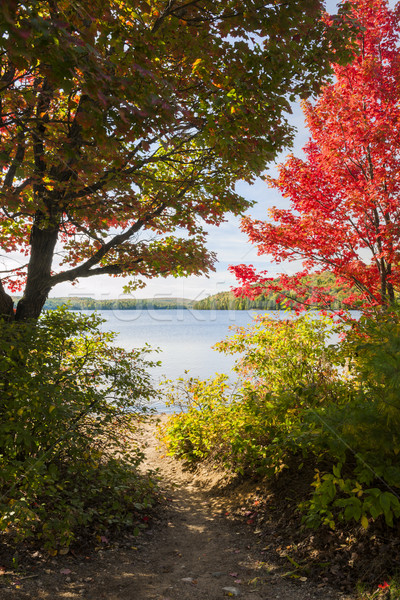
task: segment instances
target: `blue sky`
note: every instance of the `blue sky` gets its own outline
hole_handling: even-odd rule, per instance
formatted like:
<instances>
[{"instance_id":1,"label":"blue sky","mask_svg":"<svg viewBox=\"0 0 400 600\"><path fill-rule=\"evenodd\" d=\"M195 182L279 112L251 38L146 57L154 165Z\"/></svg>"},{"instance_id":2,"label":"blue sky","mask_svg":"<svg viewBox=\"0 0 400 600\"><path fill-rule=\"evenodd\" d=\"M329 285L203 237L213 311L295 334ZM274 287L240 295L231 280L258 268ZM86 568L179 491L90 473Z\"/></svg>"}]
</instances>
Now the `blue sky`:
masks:
<instances>
[{"instance_id":1,"label":"blue sky","mask_svg":"<svg viewBox=\"0 0 400 600\"><path fill-rule=\"evenodd\" d=\"M216 272L210 273L209 277L202 276L176 279L171 277L165 279L161 278L150 280L145 288L137 291L132 297L141 298L176 297L194 299L199 299L218 292L227 290L236 285L236 279L226 270L230 264L251 263L261 269L268 269L272 275L296 270L296 264L275 265L270 263L267 256L257 256L256 248L247 241L247 237L240 231L240 218L229 217L227 221L218 227L209 228L208 242L207 247L217 253ZM53 289L51 296L90 296L98 299L105 298L119 298L122 294L125 281L121 279L102 277L95 277L80 281L74 286L67 284L60 285ZM274 205L282 205L282 199L277 191L269 189L262 179L258 179L252 186L240 182L236 188L245 197L256 201L255 205L248 211L251 216L262 219L266 218L268 208ZM290 122L295 125L298 131L293 149L289 149L278 158L277 163L281 162L288 153L292 152L297 155L301 155L301 149L308 140L308 133L304 126L304 121L300 107L296 105L290 118ZM328 12L335 12L337 3L333 0L327 0L326 4ZM270 165L269 171L274 172L274 165ZM395 1L390 0L390 5L394 7Z\"/></svg>"}]
</instances>

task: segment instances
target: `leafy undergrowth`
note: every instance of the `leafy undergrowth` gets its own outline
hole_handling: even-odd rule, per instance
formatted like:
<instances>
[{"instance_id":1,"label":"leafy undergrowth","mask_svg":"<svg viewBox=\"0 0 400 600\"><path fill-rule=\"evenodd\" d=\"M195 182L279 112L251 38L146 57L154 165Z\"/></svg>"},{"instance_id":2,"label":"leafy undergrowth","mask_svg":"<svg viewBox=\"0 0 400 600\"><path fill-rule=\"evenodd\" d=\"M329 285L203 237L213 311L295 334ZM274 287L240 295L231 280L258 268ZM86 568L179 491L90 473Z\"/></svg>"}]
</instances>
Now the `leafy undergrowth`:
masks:
<instances>
[{"instance_id":1,"label":"leafy undergrowth","mask_svg":"<svg viewBox=\"0 0 400 600\"><path fill-rule=\"evenodd\" d=\"M59 490L56 503L53 510L48 498L44 498L46 515L54 530L55 520L60 518L64 506L66 519L70 518L70 527L74 516L68 503L80 498L79 514L87 514L87 520L78 526L77 522L73 523L73 536L70 536L68 545L43 543L43 537L38 534L40 522L32 532L32 536L18 536L18 532L14 527L0 531L0 583L7 585L7 578L11 580L46 569L49 563L63 565L65 558L76 562L93 560L97 554L101 555L103 551L121 548L135 548L141 537L159 521L160 512L166 501L159 484L159 476L157 472L145 468L133 469L129 462L131 458L130 453L137 459L137 446L145 419L142 423L135 418L135 425L128 421L120 427L113 427L114 434L118 434L124 445L124 457L105 454L103 463L89 469L90 465L86 465L85 478L81 475L75 478L74 487L69 494ZM63 522L63 533L66 528Z\"/></svg>"},{"instance_id":2,"label":"leafy undergrowth","mask_svg":"<svg viewBox=\"0 0 400 600\"><path fill-rule=\"evenodd\" d=\"M383 520L372 523L367 530L353 523L341 523L333 530L326 526L321 526L317 529L310 529L302 523L302 513L297 507L308 498L314 474L312 464L301 465L300 459L293 458L289 468L281 472L277 477L250 481L241 477L235 478L225 489L214 492L223 496L226 517L241 523L253 531L260 554L260 566L273 560L281 565L283 576L292 579L313 580L322 590L325 585L336 587L344 592L354 594L357 589L361 600L373 599L398 600L400 595L394 579L398 573L400 561L400 529L387 526Z\"/></svg>"},{"instance_id":3,"label":"leafy undergrowth","mask_svg":"<svg viewBox=\"0 0 400 600\"><path fill-rule=\"evenodd\" d=\"M133 467L133 458L137 463L137 445L134 438L138 435L138 428L126 425L117 429L124 440L125 453L123 457L105 453L97 464L82 457L81 471L73 470L73 481L67 471L68 466L64 464L64 472L59 472L57 491L39 491L33 506L36 516L35 522L31 525L31 531L27 532L26 520L22 520L23 528L22 535L18 528L19 522L17 518L0 532L0 571L18 572L20 565L24 565L24 570L29 570L30 565L37 566L39 558L45 563L53 558L61 559L66 556L85 557L102 550L114 547L135 545L139 537L157 520L160 506L166 501L160 489L157 473ZM14 502L16 511L21 507ZM56 501L51 501L56 495Z\"/></svg>"},{"instance_id":4,"label":"leafy undergrowth","mask_svg":"<svg viewBox=\"0 0 400 600\"><path fill-rule=\"evenodd\" d=\"M131 524L124 528L117 526L104 529L101 534L94 528L84 528L78 533L69 547L59 550L57 554L43 548L41 544L26 540L17 542L14 537L4 533L0 533L0 598L7 598L14 593L19 598L37 598L39 581L51 598L55 597L60 587L69 586L68 591L75 591L81 581L87 589L96 588L98 579L112 568L116 569L116 557L128 551L136 556L138 548L151 530L160 524L160 516L165 500L161 493L152 488L151 503L139 510L132 510L130 514ZM101 597L108 592L107 582L96 597ZM141 481L143 486L150 480L144 476ZM74 583L68 584L72 576Z\"/></svg>"},{"instance_id":5,"label":"leafy undergrowth","mask_svg":"<svg viewBox=\"0 0 400 600\"><path fill-rule=\"evenodd\" d=\"M60 309L45 314L37 323L7 323L0 320L0 394L1 398L0 445L0 538L7 545L25 545L42 549L51 555L64 554L86 539L106 538L115 531L128 530L138 533L141 525L157 494L155 476L144 476L139 472L144 459L142 448L134 441L139 425L146 417L149 402L156 394L148 371L156 363L147 359L149 348L127 351L113 344L115 335L100 330L102 320L96 315L87 316Z\"/></svg>"},{"instance_id":6,"label":"leafy undergrowth","mask_svg":"<svg viewBox=\"0 0 400 600\"><path fill-rule=\"evenodd\" d=\"M400 557L397 539L400 532L400 400L399 390L400 356L400 311L392 310L348 324L349 330L345 331L328 319L308 317L280 321L267 316L258 317L253 327L237 329L236 334L217 345L221 351L240 355L235 368L239 375L239 384L233 389L223 374L205 382L193 378L180 381L181 389L172 386L169 397L182 411L171 416L162 433L169 454L193 467L208 461L246 481L263 481L263 517L268 523L266 539L282 538L274 549L287 566L290 577L307 577L315 571L334 575L344 588L353 589L358 580L374 587L396 574ZM346 336L345 341L335 345L328 345L329 335L335 331Z\"/></svg>"}]
</instances>

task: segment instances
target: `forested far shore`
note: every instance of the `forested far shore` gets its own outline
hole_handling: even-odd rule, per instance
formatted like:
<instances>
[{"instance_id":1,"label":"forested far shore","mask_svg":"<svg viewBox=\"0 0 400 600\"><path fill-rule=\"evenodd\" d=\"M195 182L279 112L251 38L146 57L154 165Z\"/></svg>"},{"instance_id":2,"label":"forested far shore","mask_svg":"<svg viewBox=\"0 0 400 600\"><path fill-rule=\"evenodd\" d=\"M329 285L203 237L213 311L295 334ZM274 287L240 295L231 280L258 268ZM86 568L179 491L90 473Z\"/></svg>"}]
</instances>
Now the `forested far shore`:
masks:
<instances>
[{"instance_id":1,"label":"forested far shore","mask_svg":"<svg viewBox=\"0 0 400 600\"><path fill-rule=\"evenodd\" d=\"M329 273L314 275L309 275L301 280L303 291L302 295L298 297L298 301L296 301L297 295L292 291L283 291L279 293L271 293L259 296L253 300L241 296L237 297L233 292L221 292L199 301L194 304L194 307L199 310L205 309L228 310L226 309L241 310L280 310L290 307L294 307L306 299L318 296L318 301L310 303L308 307L312 309L322 308L335 310L350 307L344 301L348 294L348 289L345 293L341 286L337 285L335 277ZM351 308L359 308L359 303L354 302ZM279 284L279 277L275 280Z\"/></svg>"},{"instance_id":2,"label":"forested far shore","mask_svg":"<svg viewBox=\"0 0 400 600\"><path fill-rule=\"evenodd\" d=\"M145 299L104 299L98 300L88 297L62 297L58 298L48 298L44 306L44 310L51 310L64 305L71 310L143 310L172 309L182 309L191 308L194 303L190 300L175 298Z\"/></svg>"},{"instance_id":3,"label":"forested far shore","mask_svg":"<svg viewBox=\"0 0 400 600\"><path fill-rule=\"evenodd\" d=\"M261 295L252 301L246 297L236 297L232 291L223 291L198 301L179 298L156 298L138 299L126 298L97 300L90 297L68 297L48 298L44 306L45 309L50 310L66 305L68 309L75 310L147 310L170 309L219 310L282 310L290 304L296 304L296 298L293 292L281 293L282 294L271 293L267 295ZM335 300L322 303L324 308L338 309L344 308L342 288L334 284L334 278L328 274L314 276L308 276L306 283L310 288L310 295L316 287L325 287L329 296ZM319 308L322 304L314 304L311 308Z\"/></svg>"}]
</instances>

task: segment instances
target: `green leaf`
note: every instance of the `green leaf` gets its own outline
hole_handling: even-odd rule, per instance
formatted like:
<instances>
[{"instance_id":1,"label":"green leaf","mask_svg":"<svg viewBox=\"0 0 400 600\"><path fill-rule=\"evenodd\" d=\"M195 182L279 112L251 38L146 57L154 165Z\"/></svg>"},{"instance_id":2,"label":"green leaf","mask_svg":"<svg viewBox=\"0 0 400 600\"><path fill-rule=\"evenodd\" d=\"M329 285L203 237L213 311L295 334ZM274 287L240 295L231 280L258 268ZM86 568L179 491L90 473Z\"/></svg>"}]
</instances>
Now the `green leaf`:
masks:
<instances>
[{"instance_id":1,"label":"green leaf","mask_svg":"<svg viewBox=\"0 0 400 600\"><path fill-rule=\"evenodd\" d=\"M368 529L369 525L369 523L368 518L364 515L362 515L361 518L361 524L364 529Z\"/></svg>"}]
</instances>

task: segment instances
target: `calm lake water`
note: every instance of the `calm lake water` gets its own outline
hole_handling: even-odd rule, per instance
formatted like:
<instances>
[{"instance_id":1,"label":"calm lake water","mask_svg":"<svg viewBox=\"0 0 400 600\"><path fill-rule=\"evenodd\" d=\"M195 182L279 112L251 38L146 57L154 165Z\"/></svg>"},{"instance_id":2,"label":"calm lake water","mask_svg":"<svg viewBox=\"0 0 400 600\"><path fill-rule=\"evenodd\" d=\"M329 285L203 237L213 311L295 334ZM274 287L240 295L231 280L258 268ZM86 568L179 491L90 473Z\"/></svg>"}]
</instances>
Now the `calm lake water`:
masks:
<instances>
[{"instance_id":1,"label":"calm lake water","mask_svg":"<svg viewBox=\"0 0 400 600\"><path fill-rule=\"evenodd\" d=\"M189 370L191 376L206 378L213 376L215 372L221 373L229 371L234 362L233 358L212 350L212 346L229 335L231 326L243 326L251 323L254 315L260 311L223 311L207 310L203 311L181 310L142 310L98 311L106 321L103 326L104 330L118 332L116 343L127 349L142 346L147 343L154 347L160 348L162 352L153 356L162 361L162 367L158 369L158 377L164 375L171 379L177 378L184 375L185 370Z\"/></svg>"},{"instance_id":2,"label":"calm lake water","mask_svg":"<svg viewBox=\"0 0 400 600\"><path fill-rule=\"evenodd\" d=\"M164 377L174 379L185 375L185 370L189 371L188 376L204 378L211 378L216 373L229 373L235 361L233 356L227 356L212 349L213 345L228 336L232 326L245 326L251 323L255 315L268 313L277 318L287 318L285 311L261 311L207 310L199 311L179 309L175 310L118 310L98 311L106 321L102 329L117 332L116 343L129 350L133 348L143 346L147 343L154 347L160 348L161 352L150 357L162 361L162 366L153 370L153 377L156 383ZM165 410L164 405L158 404L157 410ZM234 373L231 379L235 379Z\"/></svg>"},{"instance_id":3,"label":"calm lake water","mask_svg":"<svg viewBox=\"0 0 400 600\"><path fill-rule=\"evenodd\" d=\"M106 321L101 328L107 331L113 331L117 333L116 343L129 350L133 348L143 346L147 343L153 347L160 348L161 352L149 357L162 362L162 366L153 370L153 379L157 383L164 378L175 379L185 375L185 370L189 371L188 376L204 378L211 378L216 373L229 373L234 363L234 357L225 355L212 349L213 345L229 335L231 326L244 326L251 323L254 316L262 311L219 311L213 310L197 311L180 309L174 310L144 310L117 310L97 311ZM157 410L165 410L165 406L161 403L157 405ZM274 315L278 318L284 311L274 311ZM83 311L88 314L93 311Z\"/></svg>"}]
</instances>

